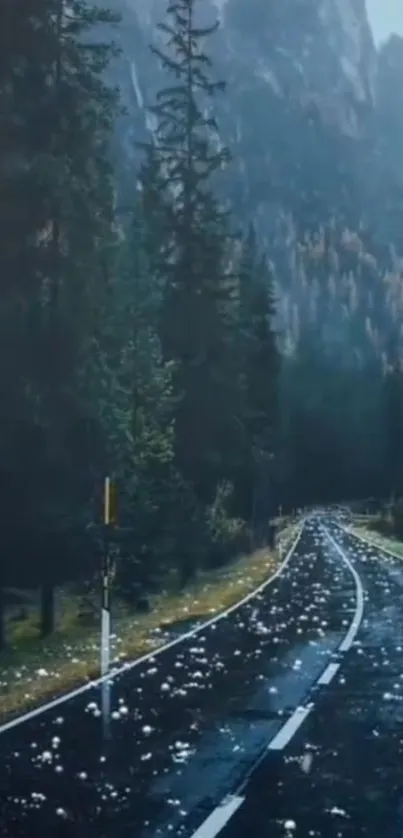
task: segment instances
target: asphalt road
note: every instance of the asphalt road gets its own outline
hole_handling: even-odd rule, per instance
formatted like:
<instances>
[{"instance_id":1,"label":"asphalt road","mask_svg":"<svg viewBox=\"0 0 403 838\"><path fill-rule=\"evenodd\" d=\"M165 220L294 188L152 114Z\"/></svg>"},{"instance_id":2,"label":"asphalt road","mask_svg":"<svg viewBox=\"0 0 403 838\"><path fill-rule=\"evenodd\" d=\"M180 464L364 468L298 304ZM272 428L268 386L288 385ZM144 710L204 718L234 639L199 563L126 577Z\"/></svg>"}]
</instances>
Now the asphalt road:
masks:
<instances>
[{"instance_id":1,"label":"asphalt road","mask_svg":"<svg viewBox=\"0 0 403 838\"><path fill-rule=\"evenodd\" d=\"M403 617L403 574L397 565L371 558L364 562L361 544L329 523L326 535L318 522L307 525L284 571L264 590L231 614L114 679L111 694L112 709L111 736L107 747L102 739L99 687L86 692L10 728L0 730L0 835L15 838L113 838L153 838L176 835L186 838L232 838L248 834L264 838L283 836L325 836L370 835L377 838L397 837L400 740L397 730L403 681L400 677L398 635ZM361 627L364 590L367 600ZM365 822L372 832L361 831ZM343 548L337 549L328 534Z\"/></svg>"},{"instance_id":2,"label":"asphalt road","mask_svg":"<svg viewBox=\"0 0 403 838\"><path fill-rule=\"evenodd\" d=\"M359 574L365 597L364 618L352 648L345 656L342 665L322 694L315 699L313 709L284 751L275 753L268 752L234 802L239 806L220 833L220 838L239 838L248 834L257 838L318 838L322 836L329 838L398 838L403 835L403 564L330 525L329 529Z\"/></svg>"}]
</instances>

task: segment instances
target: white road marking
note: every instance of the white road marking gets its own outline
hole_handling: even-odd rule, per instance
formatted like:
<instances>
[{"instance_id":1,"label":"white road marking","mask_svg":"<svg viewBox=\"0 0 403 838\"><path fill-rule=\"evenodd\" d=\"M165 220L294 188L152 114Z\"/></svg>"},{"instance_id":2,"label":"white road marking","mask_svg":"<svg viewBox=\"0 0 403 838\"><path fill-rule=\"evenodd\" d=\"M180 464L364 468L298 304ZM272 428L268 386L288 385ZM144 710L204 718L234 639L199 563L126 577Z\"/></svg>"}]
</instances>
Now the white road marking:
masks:
<instances>
[{"instance_id":1,"label":"white road marking","mask_svg":"<svg viewBox=\"0 0 403 838\"><path fill-rule=\"evenodd\" d=\"M274 737L268 745L268 750L283 750L290 741L310 713L313 707L298 707L276 735Z\"/></svg>"},{"instance_id":2,"label":"white road marking","mask_svg":"<svg viewBox=\"0 0 403 838\"><path fill-rule=\"evenodd\" d=\"M384 546L360 534L356 534L355 532L344 526L339 525L341 530L347 535L353 538L357 539L362 542L379 552L384 553L389 556L400 561L401 562L403 558L402 554L399 554Z\"/></svg>"},{"instance_id":3,"label":"white road marking","mask_svg":"<svg viewBox=\"0 0 403 838\"><path fill-rule=\"evenodd\" d=\"M345 652L350 649L358 631L363 618L364 608L364 593L362 583L359 575L343 550L332 537L325 527L321 525L328 539L332 544L350 571L355 581L356 593L356 605L353 618L345 637L338 648L340 652ZM301 725L305 720L312 710L313 706L303 706L296 709L292 715L285 723L268 745L268 750L282 750L291 740ZM340 667L340 663L330 663L326 668L320 677L317 683L321 685L328 685Z\"/></svg>"},{"instance_id":4,"label":"white road marking","mask_svg":"<svg viewBox=\"0 0 403 838\"><path fill-rule=\"evenodd\" d=\"M191 837L192 838L214 838L223 829L245 800L245 796L239 796L235 795L224 799L221 804L217 807L212 812Z\"/></svg>"},{"instance_id":5,"label":"white road marking","mask_svg":"<svg viewBox=\"0 0 403 838\"><path fill-rule=\"evenodd\" d=\"M326 536L349 569L354 578L356 589L356 607L354 616L348 632L339 647L339 652L345 652L350 649L358 632L363 618L364 608L364 592L362 583L359 575L353 566L345 552L337 543L330 534L325 527L322 528Z\"/></svg>"},{"instance_id":6,"label":"white road marking","mask_svg":"<svg viewBox=\"0 0 403 838\"><path fill-rule=\"evenodd\" d=\"M317 682L320 685L328 685L336 674L340 667L340 663L329 663L320 677Z\"/></svg>"},{"instance_id":7,"label":"white road marking","mask_svg":"<svg viewBox=\"0 0 403 838\"><path fill-rule=\"evenodd\" d=\"M113 669L106 675L102 676L83 685L19 716L0 726L0 734L28 721L100 685L106 680L112 680L118 676L139 666L148 660L157 656L210 627L237 610L262 592L282 574L291 559L301 537L305 524L305 519L301 524L296 537L284 560L272 576L239 601L207 621L143 656Z\"/></svg>"},{"instance_id":8,"label":"white road marking","mask_svg":"<svg viewBox=\"0 0 403 838\"><path fill-rule=\"evenodd\" d=\"M339 651L346 651L351 647L362 621L364 609L364 594L361 579L345 553L324 527L322 527L328 539L333 545L350 571L354 579L356 588L356 606L351 624L344 639L339 647ZM225 807L225 800L220 808L215 809L198 830L193 834L192 838L214 838L223 828L244 801L245 797L238 795L228 799ZM315 706L312 704L298 707L277 733L267 746L268 751L281 751L286 747ZM328 685L340 668L340 663L329 663L316 683L322 685ZM246 787L255 769L264 759L263 753L248 773L248 776L241 786L242 790Z\"/></svg>"}]
</instances>

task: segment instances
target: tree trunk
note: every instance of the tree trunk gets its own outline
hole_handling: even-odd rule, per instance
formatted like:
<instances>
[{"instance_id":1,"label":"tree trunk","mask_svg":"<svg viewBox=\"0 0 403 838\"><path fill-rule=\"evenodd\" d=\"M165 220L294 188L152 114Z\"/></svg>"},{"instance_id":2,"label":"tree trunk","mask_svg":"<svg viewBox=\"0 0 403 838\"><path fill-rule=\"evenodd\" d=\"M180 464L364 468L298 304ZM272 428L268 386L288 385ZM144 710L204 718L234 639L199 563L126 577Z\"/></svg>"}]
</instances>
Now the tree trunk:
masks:
<instances>
[{"instance_id":1,"label":"tree trunk","mask_svg":"<svg viewBox=\"0 0 403 838\"><path fill-rule=\"evenodd\" d=\"M52 634L55 627L55 589L54 584L50 582L47 582L42 584L41 593L41 603L40 626L40 631L43 638Z\"/></svg>"},{"instance_id":2,"label":"tree trunk","mask_svg":"<svg viewBox=\"0 0 403 838\"><path fill-rule=\"evenodd\" d=\"M188 551L184 551L180 556L179 561L179 589L182 590L194 579L196 575L196 571L195 564L193 559L194 558L190 556Z\"/></svg>"}]
</instances>

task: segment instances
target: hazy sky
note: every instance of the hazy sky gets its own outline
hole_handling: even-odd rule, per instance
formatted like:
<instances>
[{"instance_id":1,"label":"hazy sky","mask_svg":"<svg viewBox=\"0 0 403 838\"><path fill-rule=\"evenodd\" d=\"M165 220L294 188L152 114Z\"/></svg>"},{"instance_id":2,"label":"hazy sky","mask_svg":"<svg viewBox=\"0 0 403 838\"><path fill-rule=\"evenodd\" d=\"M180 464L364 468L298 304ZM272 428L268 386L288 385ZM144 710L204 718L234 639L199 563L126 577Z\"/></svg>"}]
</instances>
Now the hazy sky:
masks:
<instances>
[{"instance_id":1,"label":"hazy sky","mask_svg":"<svg viewBox=\"0 0 403 838\"><path fill-rule=\"evenodd\" d=\"M366 0L368 12L373 29L376 41L384 40L391 32L397 32L403 36L403 0Z\"/></svg>"}]
</instances>

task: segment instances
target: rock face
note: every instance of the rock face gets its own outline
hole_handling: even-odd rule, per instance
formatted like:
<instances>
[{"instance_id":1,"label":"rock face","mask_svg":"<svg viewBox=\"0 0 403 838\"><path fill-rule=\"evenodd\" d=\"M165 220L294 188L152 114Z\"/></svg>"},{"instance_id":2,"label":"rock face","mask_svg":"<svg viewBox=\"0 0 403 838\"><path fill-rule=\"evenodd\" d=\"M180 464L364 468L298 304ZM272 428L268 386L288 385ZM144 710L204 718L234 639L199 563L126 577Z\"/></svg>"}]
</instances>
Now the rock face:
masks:
<instances>
[{"instance_id":1,"label":"rock face","mask_svg":"<svg viewBox=\"0 0 403 838\"><path fill-rule=\"evenodd\" d=\"M377 98L379 121L379 134L383 144L382 155L384 163L392 167L394 172L400 172L401 177L403 170L401 140L403 136L403 101L402 92L403 70L403 38L393 35L388 42L383 46L379 53L377 83Z\"/></svg>"},{"instance_id":2,"label":"rock face","mask_svg":"<svg viewBox=\"0 0 403 838\"><path fill-rule=\"evenodd\" d=\"M294 212L322 217L326 204L343 207L347 213L350 196L343 195L348 179L359 177L357 164L362 155L360 143L368 143L373 132L377 90L377 56L366 14L365 0L284 0L280 2L262 0L200 0L200 22L205 23L220 17L221 27L210 43L216 75L227 82L227 94L216 104L218 121L223 140L230 145L234 158L231 176L230 193L241 213L254 214L258 223L267 224L277 205L292 206ZM138 138L147 124L145 106L161 83L160 71L147 45L158 40L157 23L165 18L167 0L114 0L114 6L124 15L120 36L123 53L115 71L129 115L121 126L121 141L128 155L132 153L134 135Z\"/></svg>"},{"instance_id":3,"label":"rock face","mask_svg":"<svg viewBox=\"0 0 403 838\"><path fill-rule=\"evenodd\" d=\"M403 112L400 102L403 73L403 41L395 36L377 54L363 0L199 0L200 24L211 23L219 16L221 27L208 43L216 78L226 80L227 92L214 103L221 140L229 146L234 157L224 185L226 196L241 221L252 218L276 265L280 295L289 313L283 317L288 332L307 310L319 311L313 303L309 275L316 281L321 274L337 288L332 297L338 299L339 287L355 284L355 295L361 300L360 283L367 283L372 300L382 300L382 309L387 311L385 271L400 270L399 253L403 251ZM166 17L167 0L113 0L113 6L124 15L119 35L123 52L112 73L122 90L127 114L119 123L119 145L125 150L122 159L129 160L136 156L134 141L145 138L152 128L145 106L153 102L155 90L167 83L147 45L160 37L155 25ZM328 332L342 337L345 297L343 291L337 317L332 316ZM363 307L369 323L365 328L371 339L371 323L378 306L369 303ZM306 268L306 252L315 254L317 268ZM355 248L344 243L356 235L360 243ZM301 236L314 235L302 244L305 262L301 263ZM394 301L392 321L399 315Z\"/></svg>"}]
</instances>

